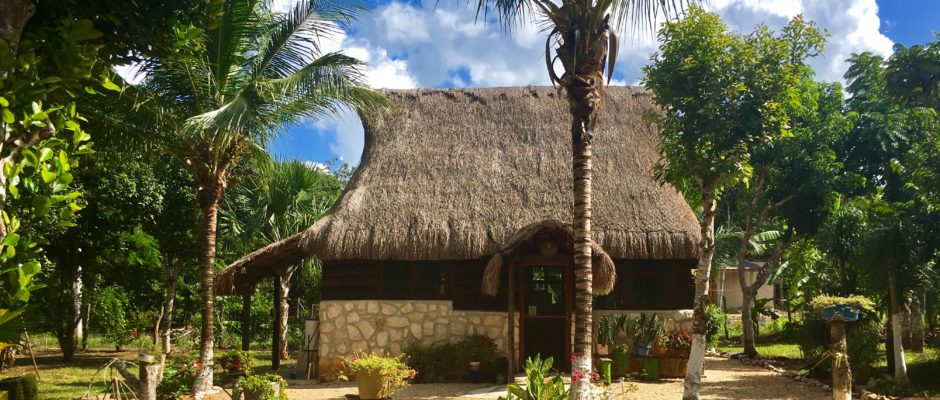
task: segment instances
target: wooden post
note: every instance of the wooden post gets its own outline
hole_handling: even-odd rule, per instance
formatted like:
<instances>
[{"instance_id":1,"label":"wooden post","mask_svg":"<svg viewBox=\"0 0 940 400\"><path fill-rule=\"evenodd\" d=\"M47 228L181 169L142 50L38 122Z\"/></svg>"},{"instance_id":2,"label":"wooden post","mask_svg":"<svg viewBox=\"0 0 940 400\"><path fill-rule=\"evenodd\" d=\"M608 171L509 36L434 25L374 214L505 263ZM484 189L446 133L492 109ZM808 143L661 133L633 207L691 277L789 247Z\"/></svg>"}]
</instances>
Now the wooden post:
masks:
<instances>
[{"instance_id":1,"label":"wooden post","mask_svg":"<svg viewBox=\"0 0 940 400\"><path fill-rule=\"evenodd\" d=\"M510 262L508 266L508 339L507 352L508 370L507 383L514 383L516 358L515 345L515 262Z\"/></svg>"},{"instance_id":2,"label":"wooden post","mask_svg":"<svg viewBox=\"0 0 940 400\"><path fill-rule=\"evenodd\" d=\"M832 387L834 400L852 400L852 377L847 355L847 349L845 329L845 321L833 320L830 324L832 363L832 379L833 383Z\"/></svg>"},{"instance_id":3,"label":"wooden post","mask_svg":"<svg viewBox=\"0 0 940 400\"><path fill-rule=\"evenodd\" d=\"M279 303L281 295L280 274L276 274L273 276L274 290L274 317L273 330L274 332L273 339L271 360L272 364L272 370L276 371L279 369L280 361L280 352L281 334L280 330L281 310L279 306Z\"/></svg>"},{"instance_id":4,"label":"wooden post","mask_svg":"<svg viewBox=\"0 0 940 400\"><path fill-rule=\"evenodd\" d=\"M251 311L251 301L253 288L248 288L243 295L242 314L242 335L241 350L248 351L250 347Z\"/></svg>"},{"instance_id":5,"label":"wooden post","mask_svg":"<svg viewBox=\"0 0 940 400\"><path fill-rule=\"evenodd\" d=\"M139 377L138 400L156 400L156 390L159 383L160 364L156 363L146 362L139 360Z\"/></svg>"}]
</instances>

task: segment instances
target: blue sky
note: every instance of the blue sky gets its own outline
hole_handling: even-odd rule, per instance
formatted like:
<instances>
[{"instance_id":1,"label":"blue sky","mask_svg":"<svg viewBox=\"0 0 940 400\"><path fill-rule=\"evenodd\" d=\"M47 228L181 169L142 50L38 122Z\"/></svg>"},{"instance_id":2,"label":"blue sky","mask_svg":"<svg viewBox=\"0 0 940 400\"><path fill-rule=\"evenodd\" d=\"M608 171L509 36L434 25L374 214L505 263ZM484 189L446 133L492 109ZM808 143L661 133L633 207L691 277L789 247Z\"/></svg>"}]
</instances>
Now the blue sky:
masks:
<instances>
[{"instance_id":1,"label":"blue sky","mask_svg":"<svg viewBox=\"0 0 940 400\"><path fill-rule=\"evenodd\" d=\"M391 88L547 85L543 62L544 36L534 27L521 27L509 38L493 23L477 23L473 11L464 3L433 0L384 1L357 22L347 34L326 44L327 49L343 51L366 62L366 76L373 87ZM825 56L812 62L820 79L839 80L845 69L844 59L853 52L870 51L887 55L895 41L909 46L933 40L932 31L940 31L940 0L709 0L710 8L719 13L732 29L749 32L757 22L780 28L791 16L802 13L831 34ZM277 157L322 163L334 160L357 165L362 149L362 127L354 113L349 112L336 118L308 122L287 128L287 132L269 144L268 150ZM655 45L649 34L623 37L621 58L615 71L615 84L634 84ZM281 7L286 7L293 0L274 0Z\"/></svg>"}]
</instances>

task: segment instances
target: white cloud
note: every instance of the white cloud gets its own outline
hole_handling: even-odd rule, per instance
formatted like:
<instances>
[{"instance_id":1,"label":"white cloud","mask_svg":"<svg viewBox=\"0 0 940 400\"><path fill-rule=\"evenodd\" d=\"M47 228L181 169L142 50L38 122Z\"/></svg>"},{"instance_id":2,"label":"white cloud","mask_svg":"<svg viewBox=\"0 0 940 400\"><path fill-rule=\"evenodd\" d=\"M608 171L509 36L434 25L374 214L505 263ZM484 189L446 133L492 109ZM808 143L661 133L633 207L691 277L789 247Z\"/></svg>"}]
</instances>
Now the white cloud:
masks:
<instances>
[{"instance_id":1,"label":"white cloud","mask_svg":"<svg viewBox=\"0 0 940 400\"><path fill-rule=\"evenodd\" d=\"M312 170L317 171L322 173L333 174L329 167L322 163L308 160L302 162L303 165Z\"/></svg>"},{"instance_id":2,"label":"white cloud","mask_svg":"<svg viewBox=\"0 0 940 400\"><path fill-rule=\"evenodd\" d=\"M393 0L361 18L348 34L332 38L332 43L323 47L342 51L367 63L365 74L370 86L381 88L517 86L549 84L544 62L545 32L533 23L515 26L510 35L505 32L493 16L477 18L476 9L461 2L423 0L417 4ZM829 32L830 37L824 56L810 61L820 79L840 82L847 66L845 61L852 53L870 51L884 55L890 54L892 41L879 32L880 23L875 0L712 0L709 8L719 13L731 28L740 32L750 32L759 22L778 30L792 17L802 14ZM656 47L652 33L628 29L622 34L620 55L613 84L637 84L643 67ZM358 162L362 149L362 127L354 113L346 113L340 118L323 124L338 133L330 147L337 156L353 164ZM288 4L293 0L277 0L277 4Z\"/></svg>"}]
</instances>

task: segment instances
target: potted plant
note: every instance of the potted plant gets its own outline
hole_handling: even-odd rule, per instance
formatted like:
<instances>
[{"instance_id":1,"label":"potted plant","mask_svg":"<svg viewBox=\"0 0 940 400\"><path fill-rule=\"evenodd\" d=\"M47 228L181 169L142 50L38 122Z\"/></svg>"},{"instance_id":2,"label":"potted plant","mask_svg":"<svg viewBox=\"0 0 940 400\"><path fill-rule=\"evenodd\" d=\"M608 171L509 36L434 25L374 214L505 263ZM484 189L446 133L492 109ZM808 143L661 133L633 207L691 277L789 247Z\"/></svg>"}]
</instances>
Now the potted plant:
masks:
<instances>
[{"instance_id":1,"label":"potted plant","mask_svg":"<svg viewBox=\"0 0 940 400\"><path fill-rule=\"evenodd\" d=\"M287 400L286 392L287 382L280 376L273 373L269 373L264 375L251 375L241 378L233 394L233 398L239 398L240 395L244 395L244 400Z\"/></svg>"},{"instance_id":2,"label":"potted plant","mask_svg":"<svg viewBox=\"0 0 940 400\"><path fill-rule=\"evenodd\" d=\"M668 378L680 378L685 376L687 365L691 350L692 336L691 332L675 332L666 336L665 345L666 352L660 363L660 376Z\"/></svg>"},{"instance_id":3,"label":"potted plant","mask_svg":"<svg viewBox=\"0 0 940 400\"><path fill-rule=\"evenodd\" d=\"M233 349L223 354L219 359L219 365L229 373L241 373L250 372L251 357L249 352Z\"/></svg>"},{"instance_id":4,"label":"potted plant","mask_svg":"<svg viewBox=\"0 0 940 400\"><path fill-rule=\"evenodd\" d=\"M610 348L614 343L621 329L621 325L620 321L621 317L605 316L600 319L598 323L596 339L597 347L597 353L600 355L609 355Z\"/></svg>"},{"instance_id":5,"label":"potted plant","mask_svg":"<svg viewBox=\"0 0 940 400\"><path fill-rule=\"evenodd\" d=\"M851 296L845 297L822 295L814 298L811 303L811 307L820 314L822 319L826 321L857 321L861 310L874 310L874 303L870 300L862 296Z\"/></svg>"},{"instance_id":6,"label":"potted plant","mask_svg":"<svg viewBox=\"0 0 940 400\"><path fill-rule=\"evenodd\" d=\"M638 333L634 347L635 354L642 356L648 356L653 345L661 340L665 330L663 321L654 314L641 313L636 322Z\"/></svg>"},{"instance_id":7,"label":"potted plant","mask_svg":"<svg viewBox=\"0 0 940 400\"><path fill-rule=\"evenodd\" d=\"M355 376L359 391L359 399L369 400L390 398L393 394L407 386L409 381L417 373L403 362L404 354L394 357L384 357L371 353L359 353L351 360L344 360L345 370L350 374Z\"/></svg>"}]
</instances>

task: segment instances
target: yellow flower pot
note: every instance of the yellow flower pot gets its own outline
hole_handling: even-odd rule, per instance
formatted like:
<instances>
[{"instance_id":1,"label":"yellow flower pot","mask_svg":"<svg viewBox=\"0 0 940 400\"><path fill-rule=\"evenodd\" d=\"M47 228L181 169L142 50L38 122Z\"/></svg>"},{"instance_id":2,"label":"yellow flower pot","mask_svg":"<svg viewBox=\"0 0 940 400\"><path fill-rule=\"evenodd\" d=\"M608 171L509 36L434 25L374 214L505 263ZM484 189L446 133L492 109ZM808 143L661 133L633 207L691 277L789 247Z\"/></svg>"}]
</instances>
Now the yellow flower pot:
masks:
<instances>
[{"instance_id":1,"label":"yellow flower pot","mask_svg":"<svg viewBox=\"0 0 940 400\"><path fill-rule=\"evenodd\" d=\"M378 373L358 373L356 377L359 393L359 398L363 400L375 400L380 399L379 394L382 389L382 375Z\"/></svg>"}]
</instances>

